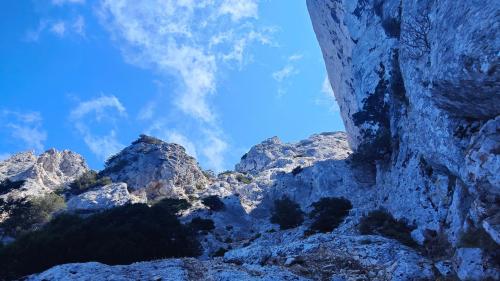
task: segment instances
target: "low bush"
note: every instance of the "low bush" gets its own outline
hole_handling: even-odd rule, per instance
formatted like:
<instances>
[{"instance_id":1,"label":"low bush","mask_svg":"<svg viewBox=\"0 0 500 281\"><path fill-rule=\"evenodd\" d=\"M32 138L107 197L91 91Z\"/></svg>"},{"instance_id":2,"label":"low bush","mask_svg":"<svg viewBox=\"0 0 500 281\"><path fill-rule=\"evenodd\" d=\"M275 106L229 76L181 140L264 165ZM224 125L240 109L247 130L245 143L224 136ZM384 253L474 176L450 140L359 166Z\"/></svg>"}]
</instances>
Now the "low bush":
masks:
<instances>
[{"instance_id":1,"label":"low bush","mask_svg":"<svg viewBox=\"0 0 500 281\"><path fill-rule=\"evenodd\" d=\"M192 229L196 231L209 231L214 229L215 227L213 220L209 219L203 219L199 217L196 217L191 220L190 224L189 224Z\"/></svg>"},{"instance_id":2,"label":"low bush","mask_svg":"<svg viewBox=\"0 0 500 281\"><path fill-rule=\"evenodd\" d=\"M153 207L158 210L160 210L166 213L171 214L177 215L181 211L189 209L192 205L185 199L181 199L165 198L153 204Z\"/></svg>"},{"instance_id":3,"label":"low bush","mask_svg":"<svg viewBox=\"0 0 500 281\"><path fill-rule=\"evenodd\" d=\"M303 171L303 168L300 166L298 166L294 168L291 173L292 173L293 176L295 176Z\"/></svg>"},{"instance_id":4,"label":"low bush","mask_svg":"<svg viewBox=\"0 0 500 281\"><path fill-rule=\"evenodd\" d=\"M294 228L301 225L304 220L304 214L299 205L288 197L284 196L282 199L278 199L274 201L274 207L270 219L271 223L278 224L281 230Z\"/></svg>"},{"instance_id":5,"label":"low bush","mask_svg":"<svg viewBox=\"0 0 500 281\"><path fill-rule=\"evenodd\" d=\"M111 178L107 177L100 176L96 171L90 170L81 175L80 177L70 184L70 192L73 194L80 194L85 192L93 188L107 185L112 183Z\"/></svg>"},{"instance_id":6,"label":"low bush","mask_svg":"<svg viewBox=\"0 0 500 281\"><path fill-rule=\"evenodd\" d=\"M18 181L12 181L8 179L3 180L5 181L0 182L0 195L6 194L7 193L13 190L18 189L26 182L24 180Z\"/></svg>"},{"instance_id":7,"label":"low bush","mask_svg":"<svg viewBox=\"0 0 500 281\"><path fill-rule=\"evenodd\" d=\"M223 201L216 195L210 195L212 196L208 196L202 199L202 203L210 209L210 210L215 211L220 211L224 209L225 207L225 205Z\"/></svg>"},{"instance_id":8,"label":"low bush","mask_svg":"<svg viewBox=\"0 0 500 281\"><path fill-rule=\"evenodd\" d=\"M175 257L198 256L201 252L201 246L191 229L181 224L175 214L164 211L178 209L174 207L166 207L166 202L150 207L145 204L136 204L119 207L85 218L67 214L58 216L40 230L23 235L14 242L4 247L0 252L0 280L9 280L45 270L55 265L67 263L96 261L111 265L118 264L128 264L139 261Z\"/></svg>"},{"instance_id":9,"label":"low bush","mask_svg":"<svg viewBox=\"0 0 500 281\"><path fill-rule=\"evenodd\" d=\"M54 213L66 207L64 197L51 193L41 197L34 198L30 200L10 202L3 204L3 211L9 213L9 217L0 225L4 230L5 233L15 237L38 228L52 219Z\"/></svg>"},{"instance_id":10,"label":"low bush","mask_svg":"<svg viewBox=\"0 0 500 281\"><path fill-rule=\"evenodd\" d=\"M246 184L250 184L252 181L253 180L249 177L239 174L236 177L237 180L242 183Z\"/></svg>"},{"instance_id":11,"label":"low bush","mask_svg":"<svg viewBox=\"0 0 500 281\"><path fill-rule=\"evenodd\" d=\"M133 144L144 143L156 145L162 144L165 143L161 140L157 138L143 134L142 133L138 139L131 143Z\"/></svg>"},{"instance_id":12,"label":"low bush","mask_svg":"<svg viewBox=\"0 0 500 281\"><path fill-rule=\"evenodd\" d=\"M361 234L366 235L371 234L376 235L380 235L389 238L397 240L403 244L412 247L416 247L417 245L415 241L411 237L411 233L414 229L414 227L410 226L403 220L396 220L391 214L384 210L376 210L370 212L365 216L361 218L359 226L359 230Z\"/></svg>"},{"instance_id":13,"label":"low bush","mask_svg":"<svg viewBox=\"0 0 500 281\"><path fill-rule=\"evenodd\" d=\"M343 222L345 218L349 213L352 208L352 205L350 201L344 198L339 198L332 197L328 198L322 198L318 201L312 204L313 209L309 215L313 222L309 230L310 233L315 233L320 232L325 233L330 232L339 226Z\"/></svg>"},{"instance_id":14,"label":"low bush","mask_svg":"<svg viewBox=\"0 0 500 281\"><path fill-rule=\"evenodd\" d=\"M223 257L224 255L228 250L224 248L220 247L219 249L212 254L212 257Z\"/></svg>"}]
</instances>

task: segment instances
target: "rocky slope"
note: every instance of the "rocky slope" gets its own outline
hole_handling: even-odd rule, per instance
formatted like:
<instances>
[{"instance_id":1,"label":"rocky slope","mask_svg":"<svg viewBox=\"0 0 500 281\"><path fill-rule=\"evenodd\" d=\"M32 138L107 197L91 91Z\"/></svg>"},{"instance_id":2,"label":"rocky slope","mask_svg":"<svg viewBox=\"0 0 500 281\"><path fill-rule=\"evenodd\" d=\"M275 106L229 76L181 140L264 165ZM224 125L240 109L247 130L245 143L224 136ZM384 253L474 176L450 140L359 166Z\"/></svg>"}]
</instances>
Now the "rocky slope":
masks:
<instances>
[{"instance_id":1,"label":"rocky slope","mask_svg":"<svg viewBox=\"0 0 500 281\"><path fill-rule=\"evenodd\" d=\"M51 149L42 154L37 156L32 152L25 152L16 154L10 158L0 162L0 183L17 183L14 189L6 185L0 192L0 201L5 202L20 201L42 196L60 189L64 189L72 182L88 170L88 168L82 156L68 150L58 151ZM3 219L8 215L1 212L0 217Z\"/></svg>"},{"instance_id":2,"label":"rocky slope","mask_svg":"<svg viewBox=\"0 0 500 281\"><path fill-rule=\"evenodd\" d=\"M38 275L31 276L29 280L111 280L118 277L124 280L194 280L272 280L322 280L326 278L334 280L394 280L433 279L436 275L435 263L417 251L393 240L378 236L360 236L357 229L358 220L365 212L377 208L377 203L373 202L376 192L371 185L357 180L359 172L352 168L348 158L351 153L345 133L338 132L313 135L309 139L293 144L281 142L277 137L266 140L252 148L242 159L234 172L228 172L201 180L206 186L196 191L189 199L192 207L183 214L183 220L187 222L194 217L210 218L215 222L215 229L203 235L202 243L204 250L200 260L186 259L139 263L128 266L108 266L97 263L62 265ZM311 222L308 218L302 226L295 229L283 231L269 221L272 203L285 195L298 202L305 211L311 210L311 204L324 197L344 197L349 199L354 207L344 224L333 232L308 236L304 234ZM131 202L126 183L115 183L102 187L98 187L69 199L68 210L96 210L110 208L110 200L118 205ZM114 159L141 159L139 155L160 147L167 147L166 143L136 142L117 155ZM218 195L224 203L224 209L216 212L209 210L199 199L211 195ZM123 171L136 175L137 163L130 161L128 167L116 172L123 178L132 178ZM219 248L230 249L221 259L211 257ZM162 163L171 167L171 154L156 156L168 160ZM183 198L185 193L165 192L173 197ZM452 269L446 264L441 266L444 275ZM107 170L106 174L116 179L116 175ZM181 188L190 191L189 184ZM143 148L139 151L135 149L137 145ZM155 162L160 159L148 159ZM179 190L178 186L170 190Z\"/></svg>"}]
</instances>

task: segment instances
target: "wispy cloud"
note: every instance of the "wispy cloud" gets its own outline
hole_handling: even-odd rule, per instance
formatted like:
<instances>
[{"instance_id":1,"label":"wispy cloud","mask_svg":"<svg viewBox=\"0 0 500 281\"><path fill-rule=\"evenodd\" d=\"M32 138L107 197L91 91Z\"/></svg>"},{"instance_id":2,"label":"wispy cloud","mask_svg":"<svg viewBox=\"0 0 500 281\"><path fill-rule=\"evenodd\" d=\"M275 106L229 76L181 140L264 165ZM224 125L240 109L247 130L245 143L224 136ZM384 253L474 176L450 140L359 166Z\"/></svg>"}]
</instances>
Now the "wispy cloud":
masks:
<instances>
[{"instance_id":1,"label":"wispy cloud","mask_svg":"<svg viewBox=\"0 0 500 281\"><path fill-rule=\"evenodd\" d=\"M42 122L43 120L39 112L21 112L6 110L2 110L0 116L0 121L3 125L4 129L6 129L12 138L20 140L23 144L23 149L33 149L37 152L42 152L44 149L44 143L47 138L47 133L42 127Z\"/></svg>"},{"instance_id":2,"label":"wispy cloud","mask_svg":"<svg viewBox=\"0 0 500 281\"><path fill-rule=\"evenodd\" d=\"M166 132L167 134L165 138L166 141L171 143L175 143L181 145L185 148L187 153L193 157L196 158L198 157L196 149L195 144L184 135L176 131L169 131L171 132Z\"/></svg>"},{"instance_id":3,"label":"wispy cloud","mask_svg":"<svg viewBox=\"0 0 500 281\"><path fill-rule=\"evenodd\" d=\"M85 0L52 0L52 4L61 6L59 5L70 4L84 4L85 2Z\"/></svg>"},{"instance_id":4,"label":"wispy cloud","mask_svg":"<svg viewBox=\"0 0 500 281\"><path fill-rule=\"evenodd\" d=\"M79 17L78 15L74 21L73 20L72 27L73 31L78 35L85 37L85 26L86 28L85 20L83 16L79 15Z\"/></svg>"},{"instance_id":5,"label":"wispy cloud","mask_svg":"<svg viewBox=\"0 0 500 281\"><path fill-rule=\"evenodd\" d=\"M287 62L284 67L272 73L272 78L278 82L278 96L281 96L286 93L286 80L300 73L299 69L295 66L295 63L300 60L301 60L303 56L299 54L296 54L292 55L287 58Z\"/></svg>"},{"instance_id":6,"label":"wispy cloud","mask_svg":"<svg viewBox=\"0 0 500 281\"><path fill-rule=\"evenodd\" d=\"M82 136L84 141L91 151L102 160L103 160L116 153L125 146L119 142L116 135L116 120L126 116L126 110L118 98L112 95L106 96L101 94L101 96L91 100L81 102L70 112L70 119L78 133ZM92 129L96 122L100 125L110 126L109 133L101 134L96 134Z\"/></svg>"},{"instance_id":7,"label":"wispy cloud","mask_svg":"<svg viewBox=\"0 0 500 281\"><path fill-rule=\"evenodd\" d=\"M112 95L108 96L102 95L100 97L87 101L79 103L77 107L71 111L71 119L80 119L86 115L90 113L94 113L97 121L101 121L101 119L110 117L110 110L114 109L121 115L126 114L126 109L118 99L118 98Z\"/></svg>"},{"instance_id":8,"label":"wispy cloud","mask_svg":"<svg viewBox=\"0 0 500 281\"><path fill-rule=\"evenodd\" d=\"M258 6L256 1L250 0L224 0L221 4L219 10L219 14L226 14L230 15L231 19L234 21L238 21L244 18L258 18Z\"/></svg>"},{"instance_id":9,"label":"wispy cloud","mask_svg":"<svg viewBox=\"0 0 500 281\"><path fill-rule=\"evenodd\" d=\"M208 159L210 164L210 168L216 171L223 171L225 164L223 156L228 148L228 144L220 134L219 132L206 130L204 131L205 137L205 142L203 150L203 155Z\"/></svg>"},{"instance_id":10,"label":"wispy cloud","mask_svg":"<svg viewBox=\"0 0 500 281\"><path fill-rule=\"evenodd\" d=\"M281 69L273 73L272 76L276 81L281 83L284 80L290 77L299 73L299 70L295 67L292 65L286 65Z\"/></svg>"},{"instance_id":11,"label":"wispy cloud","mask_svg":"<svg viewBox=\"0 0 500 281\"><path fill-rule=\"evenodd\" d=\"M258 17L258 0L252 0L146 0L142 1L124 0L103 0L98 11L102 24L109 30L121 49L126 61L135 65L152 69L162 74L178 78L179 86L172 102L178 110L197 123L197 131L201 131L205 128L210 128L211 134L202 133L204 139L198 139L194 144L213 168L221 167L227 146L223 131L219 125L217 115L210 103L210 97L217 93L218 76L228 64L234 63L241 68L248 60L248 50L252 44L271 44L271 28L257 28L252 21ZM139 115L139 119L145 120L154 116L155 104L148 104ZM171 127L162 128L167 132L172 131ZM204 149L206 144L210 144L211 149ZM175 127L183 127L177 123Z\"/></svg>"},{"instance_id":12,"label":"wispy cloud","mask_svg":"<svg viewBox=\"0 0 500 281\"><path fill-rule=\"evenodd\" d=\"M70 35L75 35L81 37L85 37L85 30L86 26L84 16L79 15L74 18L70 19L44 19L40 20L38 25L35 29L31 29L26 32L25 36L25 40L29 42L37 42L43 34L52 34L60 38L64 38Z\"/></svg>"},{"instance_id":13,"label":"wispy cloud","mask_svg":"<svg viewBox=\"0 0 500 281\"><path fill-rule=\"evenodd\" d=\"M65 22L61 21L56 21L58 22L53 23L50 28L50 31L56 35L60 37L63 37L65 34L66 30L66 26Z\"/></svg>"},{"instance_id":14,"label":"wispy cloud","mask_svg":"<svg viewBox=\"0 0 500 281\"><path fill-rule=\"evenodd\" d=\"M316 104L321 105L326 105L330 110L334 112L338 112L340 110L335 96L329 80L327 75L325 77L321 86L321 97L316 100Z\"/></svg>"}]
</instances>

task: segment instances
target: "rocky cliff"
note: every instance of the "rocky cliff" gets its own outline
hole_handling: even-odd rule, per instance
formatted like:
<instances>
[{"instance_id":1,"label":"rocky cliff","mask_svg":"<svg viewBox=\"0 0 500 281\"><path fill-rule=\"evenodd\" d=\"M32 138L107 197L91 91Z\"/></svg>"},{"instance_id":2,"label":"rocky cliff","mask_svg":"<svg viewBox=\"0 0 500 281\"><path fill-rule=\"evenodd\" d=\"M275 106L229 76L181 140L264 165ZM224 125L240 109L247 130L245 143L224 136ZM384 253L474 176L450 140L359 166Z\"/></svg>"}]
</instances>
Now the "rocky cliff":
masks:
<instances>
[{"instance_id":1,"label":"rocky cliff","mask_svg":"<svg viewBox=\"0 0 500 281\"><path fill-rule=\"evenodd\" d=\"M500 225L499 221L500 130L500 115L499 31L497 18L500 12L500 4L489 1L441 1L361 0L357 1L307 0L313 26L323 53L330 80L344 119L350 143L359 159L372 162L376 168L376 200L395 215L415 222L418 227L412 235L420 243L424 243L427 233L443 233L456 249L459 256L462 251L459 237L473 230L482 229L498 243Z\"/></svg>"},{"instance_id":2,"label":"rocky cliff","mask_svg":"<svg viewBox=\"0 0 500 281\"><path fill-rule=\"evenodd\" d=\"M203 251L199 258L171 259L116 266L94 263L60 265L37 275L30 276L29 280L385 280L500 280L500 216L500 97L498 20L500 5L494 1L306 0L313 26L323 53L328 74L348 132L322 133L296 143L285 143L275 136L249 149L232 171L214 175L200 168L181 146L143 136L108 161L97 177L108 178L114 183L97 185L83 192L66 194L67 212L97 212L118 206L140 202L152 204L165 197L187 199L191 206L180 214L181 221L188 224L196 218L213 220L213 229L199 233ZM39 157L26 152L0 163L0 179L26 180L22 187L6 191L2 196L22 196L64 187L88 170L82 158L67 151L61 153L51 150ZM288 230L270 222L278 199L288 198L305 214L302 222ZM313 231L320 208L332 211L326 215L327 231ZM347 200L351 207L343 218L337 208L324 198ZM207 204L206 198L220 198L216 205ZM335 225L327 218L342 217Z\"/></svg>"}]
</instances>

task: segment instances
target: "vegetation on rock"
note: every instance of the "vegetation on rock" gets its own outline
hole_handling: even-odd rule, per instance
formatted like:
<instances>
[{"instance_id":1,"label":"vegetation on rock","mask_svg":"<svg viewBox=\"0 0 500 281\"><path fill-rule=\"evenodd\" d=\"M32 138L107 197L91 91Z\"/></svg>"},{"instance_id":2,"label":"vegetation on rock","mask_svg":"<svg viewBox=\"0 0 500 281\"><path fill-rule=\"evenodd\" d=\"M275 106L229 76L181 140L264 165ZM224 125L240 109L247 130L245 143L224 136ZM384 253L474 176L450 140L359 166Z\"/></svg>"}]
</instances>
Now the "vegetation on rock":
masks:
<instances>
[{"instance_id":1,"label":"vegetation on rock","mask_svg":"<svg viewBox=\"0 0 500 281\"><path fill-rule=\"evenodd\" d=\"M280 225L281 230L294 228L301 225L304 220L304 214L299 205L288 197L284 196L282 199L278 199L274 201L274 206L270 220L272 224L273 223Z\"/></svg>"},{"instance_id":2,"label":"vegetation on rock","mask_svg":"<svg viewBox=\"0 0 500 281\"><path fill-rule=\"evenodd\" d=\"M152 144L154 145L161 144L165 143L163 141L157 138L143 134L141 134L139 138L133 142L132 141L133 146L134 144L143 143Z\"/></svg>"},{"instance_id":3,"label":"vegetation on rock","mask_svg":"<svg viewBox=\"0 0 500 281\"><path fill-rule=\"evenodd\" d=\"M51 193L41 197L34 198L30 200L10 202L3 202L2 207L2 212L7 212L9 216L1 225L1 226L7 234L15 237L38 228L52 219L54 213L66 207L64 197Z\"/></svg>"},{"instance_id":4,"label":"vegetation on rock","mask_svg":"<svg viewBox=\"0 0 500 281\"><path fill-rule=\"evenodd\" d=\"M238 174L236 177L237 180L242 183L246 184L250 184L252 181L253 180L249 177L245 176L241 174Z\"/></svg>"},{"instance_id":5,"label":"vegetation on rock","mask_svg":"<svg viewBox=\"0 0 500 281\"><path fill-rule=\"evenodd\" d=\"M192 219L189 225L193 230L198 231L206 232L214 229L215 227L213 220L209 219L205 219L198 217L196 217Z\"/></svg>"},{"instance_id":6,"label":"vegetation on rock","mask_svg":"<svg viewBox=\"0 0 500 281\"><path fill-rule=\"evenodd\" d=\"M8 179L3 180L5 181L0 182L0 195L6 194L6 193L19 188L26 182L22 180L20 181L12 181Z\"/></svg>"},{"instance_id":7,"label":"vegetation on rock","mask_svg":"<svg viewBox=\"0 0 500 281\"><path fill-rule=\"evenodd\" d=\"M386 211L381 209L381 210L370 211L367 215L361 218L359 226L359 230L361 234L366 235L371 234L376 235L380 235L388 238L397 240L403 244L407 246L416 247L416 242L411 238L411 233L415 227L410 226L403 220L398 220L394 218L391 214Z\"/></svg>"},{"instance_id":8,"label":"vegetation on rock","mask_svg":"<svg viewBox=\"0 0 500 281\"><path fill-rule=\"evenodd\" d=\"M80 177L70 184L70 192L74 194L80 194L85 192L93 188L98 187L104 186L112 183L111 178L107 177L100 176L96 171L90 170L81 175Z\"/></svg>"},{"instance_id":9,"label":"vegetation on rock","mask_svg":"<svg viewBox=\"0 0 500 281\"><path fill-rule=\"evenodd\" d=\"M173 257L198 256L201 252L201 247L191 229L181 224L175 214L179 209L185 207L184 203L170 199L150 207L144 204L136 204L119 207L85 218L74 215L61 215L57 217L38 231L25 234L15 241L0 250L0 279L12 279L44 270L58 264L95 261L107 264L128 264L139 261Z\"/></svg>"},{"instance_id":10,"label":"vegetation on rock","mask_svg":"<svg viewBox=\"0 0 500 281\"><path fill-rule=\"evenodd\" d=\"M343 222L345 218L349 213L353 206L349 200L342 198L328 197L330 198L322 198L318 201L312 204L313 209L309 215L313 222L309 229L309 233L315 233L320 232L325 233L330 232L339 226Z\"/></svg>"},{"instance_id":11,"label":"vegetation on rock","mask_svg":"<svg viewBox=\"0 0 500 281\"><path fill-rule=\"evenodd\" d=\"M215 211L220 211L224 209L225 207L225 205L223 201L216 195L211 195L202 199L202 203L210 209L210 210Z\"/></svg>"}]
</instances>

